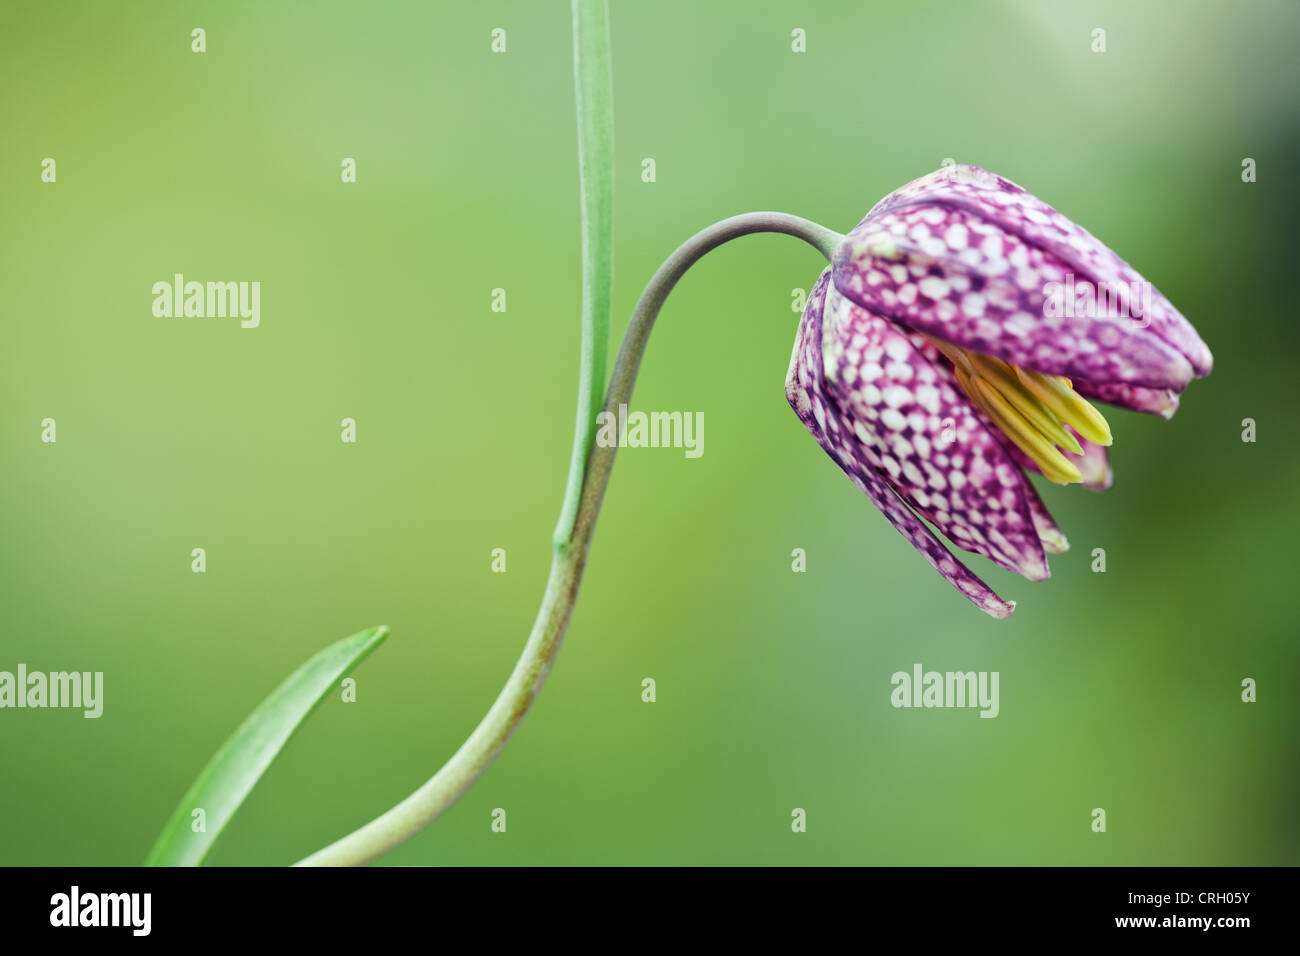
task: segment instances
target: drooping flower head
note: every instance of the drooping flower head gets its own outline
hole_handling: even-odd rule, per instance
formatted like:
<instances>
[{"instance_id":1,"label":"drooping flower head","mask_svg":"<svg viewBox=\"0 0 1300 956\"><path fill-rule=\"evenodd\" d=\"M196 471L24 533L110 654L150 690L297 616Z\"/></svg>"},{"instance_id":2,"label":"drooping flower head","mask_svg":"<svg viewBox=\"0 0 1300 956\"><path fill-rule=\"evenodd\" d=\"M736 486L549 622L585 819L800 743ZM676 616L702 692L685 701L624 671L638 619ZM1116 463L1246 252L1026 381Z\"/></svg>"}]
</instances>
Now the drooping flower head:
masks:
<instances>
[{"instance_id":1,"label":"drooping flower head","mask_svg":"<svg viewBox=\"0 0 1300 956\"><path fill-rule=\"evenodd\" d=\"M1182 389L1211 370L1212 356L1191 325L1159 292L1095 237L1016 185L975 166L951 166L910 183L880 201L843 241L806 301L785 390L793 409L836 463L939 572L981 609L1004 618L1014 609L952 556L922 518L960 547L1035 581L1049 577L1046 552L1062 552L1068 546L1024 472L1036 470L1055 483L1109 488L1111 429L1089 399L1172 418Z\"/></svg>"}]
</instances>

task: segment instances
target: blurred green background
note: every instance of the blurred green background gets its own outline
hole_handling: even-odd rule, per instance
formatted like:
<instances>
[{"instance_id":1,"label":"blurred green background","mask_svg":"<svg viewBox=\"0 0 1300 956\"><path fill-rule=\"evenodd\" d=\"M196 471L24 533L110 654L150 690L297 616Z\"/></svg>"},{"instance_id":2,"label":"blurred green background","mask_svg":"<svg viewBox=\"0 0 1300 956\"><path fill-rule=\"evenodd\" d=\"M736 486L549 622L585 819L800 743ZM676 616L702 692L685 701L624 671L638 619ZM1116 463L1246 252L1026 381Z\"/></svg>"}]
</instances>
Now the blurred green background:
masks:
<instances>
[{"instance_id":1,"label":"blurred green background","mask_svg":"<svg viewBox=\"0 0 1300 956\"><path fill-rule=\"evenodd\" d=\"M816 252L786 237L752 237L713 253L677 287L652 339L633 408L704 411L705 455L630 449L619 456L576 615L546 691L496 765L445 817L382 861L392 864L1293 864L1300 860L1296 530L1296 209L1295 3L614 3L612 7L616 150L616 333L655 266L695 229L742 210L781 209L848 230L881 195L953 158L1005 174L1093 231L1153 281L1196 324L1217 358L1213 376L1192 386L1173 422L1113 410L1115 487L1105 495L1047 486L1042 494L1074 546L1036 586L967 555L967 564L1020 607L1006 623L985 618L931 570L806 435L782 395L795 324L791 289L810 288L821 267ZM570 27L567 3L6 3L0 30L3 344L0 348L0 669L104 670L106 712L0 710L0 864L138 863L199 767L269 689L322 646L375 623L391 625L392 638L357 671L359 702L326 701L255 791L210 858L214 864L288 864L353 829L409 793L454 751L493 700L524 642L542 589L569 456L578 352L579 229ZM889 676L912 667L1001 672L1001 714L891 708ZM262 323L153 318L151 286L178 271L195 280L260 280ZM357 419L359 443L340 443L341 418ZM358 183L340 183L341 158L357 159ZM42 418L57 419L58 444L40 443ZM507 54L489 52L492 28L507 29ZM1092 807L1107 809L1108 833L1090 832ZM1258 680L1258 703L1240 702L1242 678ZM207 549L207 574L190 573L193 547ZM43 157L57 159L57 184L39 181ZM207 30L207 53L190 53L191 28ZM808 573L791 573L792 548L807 549ZM1092 548L1106 548L1108 573L1090 572ZM1258 161L1258 183L1241 183L1242 158ZM507 549L508 573L490 573L495 547ZM792 808L807 810L808 832L791 833ZM1107 52L1090 52L1092 28L1107 30ZM1244 417L1258 421L1258 442L1240 441ZM495 807L508 811L507 833L490 832ZM644 677L657 680L657 703L640 701ZM807 31L807 53L791 53L792 29ZM644 157L656 159L657 182L640 181ZM496 287L507 289L507 312L490 311Z\"/></svg>"}]
</instances>

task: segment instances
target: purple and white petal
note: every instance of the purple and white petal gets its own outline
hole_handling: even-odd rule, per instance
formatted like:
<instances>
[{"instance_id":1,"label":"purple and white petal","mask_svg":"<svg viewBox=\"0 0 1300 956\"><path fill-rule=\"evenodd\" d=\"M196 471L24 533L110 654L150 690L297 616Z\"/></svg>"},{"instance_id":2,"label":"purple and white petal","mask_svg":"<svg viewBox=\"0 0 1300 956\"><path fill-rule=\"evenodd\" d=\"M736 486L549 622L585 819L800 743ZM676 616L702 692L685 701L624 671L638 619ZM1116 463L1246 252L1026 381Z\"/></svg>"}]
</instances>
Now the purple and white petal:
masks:
<instances>
[{"instance_id":1,"label":"purple and white petal","mask_svg":"<svg viewBox=\"0 0 1300 956\"><path fill-rule=\"evenodd\" d=\"M1026 482L1026 496L1037 532L1046 552L1053 554L1063 553L1069 550L1069 542L1054 520L1032 484Z\"/></svg>"},{"instance_id":2,"label":"purple and white petal","mask_svg":"<svg viewBox=\"0 0 1300 956\"><path fill-rule=\"evenodd\" d=\"M1062 452L1080 471L1083 486L1096 491L1105 491L1112 487L1114 480L1113 472L1109 462L1109 449L1091 442L1079 435L1071 429L1083 450L1082 455L1069 452Z\"/></svg>"},{"instance_id":3,"label":"purple and white petal","mask_svg":"<svg viewBox=\"0 0 1300 956\"><path fill-rule=\"evenodd\" d=\"M822 273L807 302L796 340L786 385L787 398L800 419L839 467L931 565L975 605L995 618L1005 618L1014 611L1015 603L1001 600L996 593L952 556L929 528L913 513L873 466L861 457L859 444L853 437L844 411L826 390L823 378L822 320L830 274L829 269Z\"/></svg>"},{"instance_id":4,"label":"purple and white petal","mask_svg":"<svg viewBox=\"0 0 1300 956\"><path fill-rule=\"evenodd\" d=\"M891 210L897 211L912 205L937 206L950 210L966 212L1034 247L1048 252L1078 279L1117 296L1128 308L1127 315L1140 317L1144 326L1187 359L1197 378L1210 373L1214 359L1194 328L1158 290L1110 248L1073 221L1013 182L972 165L947 167L904 186L877 204L863 222Z\"/></svg>"},{"instance_id":5,"label":"purple and white petal","mask_svg":"<svg viewBox=\"0 0 1300 956\"><path fill-rule=\"evenodd\" d=\"M1026 496L1027 479L966 395L910 340L906 330L840 296L833 282L827 290L822 335L825 389L848 414L860 454L916 512L931 522L958 547L981 555L1033 581L1049 577L1045 554Z\"/></svg>"},{"instance_id":6,"label":"purple and white petal","mask_svg":"<svg viewBox=\"0 0 1300 956\"><path fill-rule=\"evenodd\" d=\"M833 281L839 291L860 305L887 318L972 351L993 355L1021 368L1093 382L1120 382L1141 387L1180 390L1194 377L1194 369L1184 355L1153 332L1153 327L1112 309L1090 308L1078 298L1083 283L1060 257L961 207L915 204L874 213L846 236L835 255Z\"/></svg>"},{"instance_id":7,"label":"purple and white petal","mask_svg":"<svg viewBox=\"0 0 1300 956\"><path fill-rule=\"evenodd\" d=\"M1031 483L1026 480L1025 487L1027 502L1044 549L1048 553L1063 553L1069 549L1068 540L1057 525ZM908 339L930 362L952 389L957 391L960 387L949 363L931 341L921 334L907 331ZM974 412L1014 462L1027 472L1041 473L1037 464L1012 441L978 408L974 408Z\"/></svg>"},{"instance_id":8,"label":"purple and white petal","mask_svg":"<svg viewBox=\"0 0 1300 956\"><path fill-rule=\"evenodd\" d=\"M1166 419L1172 419L1179 406L1179 394L1171 390L1149 389L1117 383L1096 384L1079 380L1073 383L1076 391L1082 396L1133 411L1160 415Z\"/></svg>"}]
</instances>

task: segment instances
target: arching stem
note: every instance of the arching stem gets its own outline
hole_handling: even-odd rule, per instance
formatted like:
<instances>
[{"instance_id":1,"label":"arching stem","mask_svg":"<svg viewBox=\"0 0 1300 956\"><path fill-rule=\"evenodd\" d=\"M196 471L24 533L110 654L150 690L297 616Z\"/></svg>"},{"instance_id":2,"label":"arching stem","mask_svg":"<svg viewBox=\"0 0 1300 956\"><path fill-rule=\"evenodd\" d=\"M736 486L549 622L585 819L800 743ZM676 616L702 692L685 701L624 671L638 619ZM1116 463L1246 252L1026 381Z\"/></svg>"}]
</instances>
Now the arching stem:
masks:
<instances>
[{"instance_id":1,"label":"arching stem","mask_svg":"<svg viewBox=\"0 0 1300 956\"><path fill-rule=\"evenodd\" d=\"M595 525L611 473L617 448L596 443L592 448L582 480L572 535L556 547L545 593L526 646L502 691L477 727L446 764L420 788L376 820L301 861L298 865L357 865L374 859L418 833L456 801L482 774L502 750L536 698L554 662L575 605ZM755 233L779 233L801 238L830 258L841 235L808 220L775 212L755 212L726 219L701 231L677 249L656 272L641 295L624 336L605 398L604 410L616 414L619 405L629 402L652 327L667 297L682 275L707 252L732 239Z\"/></svg>"}]
</instances>

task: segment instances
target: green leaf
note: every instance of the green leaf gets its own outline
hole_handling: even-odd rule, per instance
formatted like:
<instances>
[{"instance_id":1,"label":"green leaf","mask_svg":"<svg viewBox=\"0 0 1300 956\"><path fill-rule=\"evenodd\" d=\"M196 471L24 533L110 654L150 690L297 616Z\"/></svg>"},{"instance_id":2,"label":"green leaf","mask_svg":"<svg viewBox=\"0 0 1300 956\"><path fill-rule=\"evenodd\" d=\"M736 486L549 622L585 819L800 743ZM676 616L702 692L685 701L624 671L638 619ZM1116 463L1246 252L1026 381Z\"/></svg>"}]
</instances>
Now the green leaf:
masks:
<instances>
[{"instance_id":1,"label":"green leaf","mask_svg":"<svg viewBox=\"0 0 1300 956\"><path fill-rule=\"evenodd\" d=\"M381 626L350 636L317 653L276 688L230 737L207 764L175 810L144 863L149 866L195 866L201 864L240 805L295 732L334 686L388 636L388 628ZM198 807L205 811L206 832L192 832L192 813Z\"/></svg>"},{"instance_id":2,"label":"green leaf","mask_svg":"<svg viewBox=\"0 0 1300 956\"><path fill-rule=\"evenodd\" d=\"M554 535L554 544L561 549L568 546L575 524L585 471L596 433L596 418L604 403L613 278L613 108L607 0L572 0L575 84L581 200L582 268L582 302L579 392L573 449L565 498Z\"/></svg>"}]
</instances>

